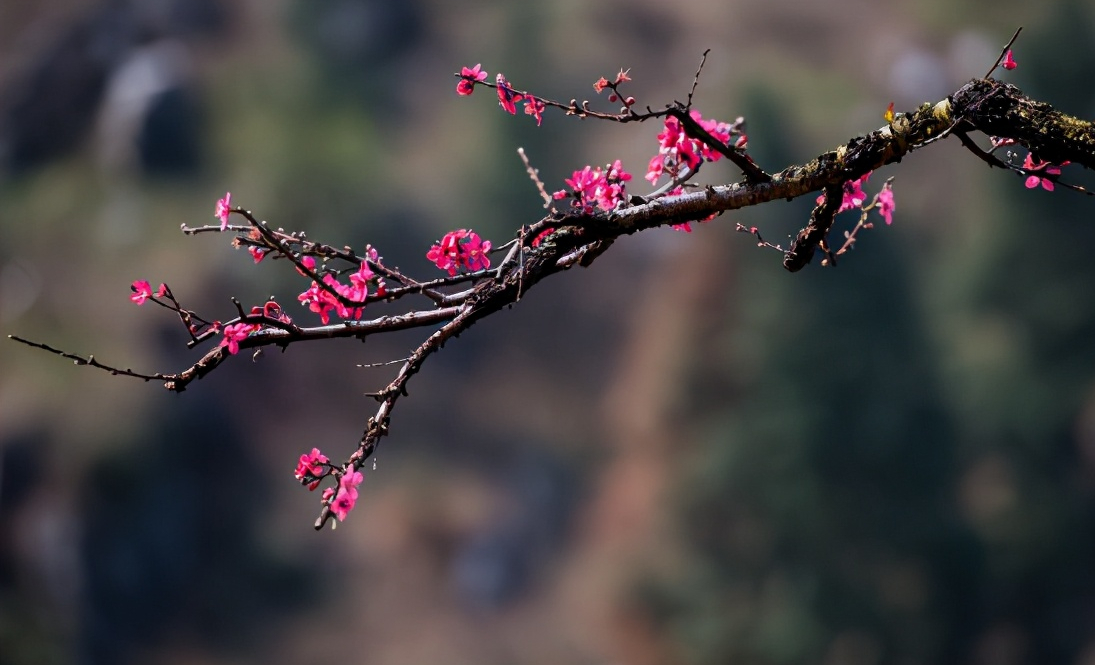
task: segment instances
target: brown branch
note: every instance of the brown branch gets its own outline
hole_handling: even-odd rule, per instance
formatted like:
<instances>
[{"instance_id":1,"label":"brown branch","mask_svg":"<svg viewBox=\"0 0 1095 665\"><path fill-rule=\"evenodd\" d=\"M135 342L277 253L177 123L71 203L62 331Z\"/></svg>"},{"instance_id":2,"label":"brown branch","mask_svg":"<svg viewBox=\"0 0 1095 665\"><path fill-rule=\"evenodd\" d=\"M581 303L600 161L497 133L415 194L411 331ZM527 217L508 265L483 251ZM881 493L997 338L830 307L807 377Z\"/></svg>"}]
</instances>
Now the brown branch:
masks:
<instances>
[{"instance_id":1,"label":"brown branch","mask_svg":"<svg viewBox=\"0 0 1095 665\"><path fill-rule=\"evenodd\" d=\"M411 379L435 351L482 319L518 301L523 293L554 273L591 263L619 237L652 228L705 219L730 210L824 192L823 200L814 207L809 222L784 253L784 266L795 272L808 264L817 248L826 252L828 264L836 257L826 242L834 216L841 206L845 184L955 132L967 147L975 146L967 133L977 131L1018 142L1042 160L1058 164L1069 161L1091 169L1095 164L1095 132L1091 123L1061 113L1046 103L1029 99L1017 87L990 79L976 79L933 106L929 103L877 130L858 137L810 161L769 176L752 162L740 163L742 155L707 134L680 105L644 117L675 115L691 134L736 162L746 175L743 181L653 200L632 199L632 205L607 212L558 211L518 231L505 259L494 270L422 283L370 261L370 268L402 285L371 300L390 299L418 292L433 298L438 305L436 309L307 328L241 313L237 321L258 323L265 327L239 341L240 350L337 337L363 337L384 332L439 325L405 361L397 376L375 396L381 404L369 420L357 448L332 479L359 467L376 449L380 438L388 434L391 414ZM307 277L322 283L319 274L301 263L303 254L342 259L359 267L364 260L348 249L339 250L270 228L241 209L236 209L256 227L262 241L293 262ZM113 367L12 335L12 339L89 366L145 380L160 379L169 390L180 391L218 366L230 355L224 346L215 347L189 368L177 374L145 374ZM434 288L470 282L472 286L458 293L444 294ZM322 528L331 515L330 498L324 505L315 526ZM533 248L530 241L546 229L554 230ZM603 114L608 120L644 119L632 111L624 118ZM764 241L757 230L749 229L762 245L779 248ZM997 166L985 153L977 156ZM364 305L350 300L348 306Z\"/></svg>"}]
</instances>

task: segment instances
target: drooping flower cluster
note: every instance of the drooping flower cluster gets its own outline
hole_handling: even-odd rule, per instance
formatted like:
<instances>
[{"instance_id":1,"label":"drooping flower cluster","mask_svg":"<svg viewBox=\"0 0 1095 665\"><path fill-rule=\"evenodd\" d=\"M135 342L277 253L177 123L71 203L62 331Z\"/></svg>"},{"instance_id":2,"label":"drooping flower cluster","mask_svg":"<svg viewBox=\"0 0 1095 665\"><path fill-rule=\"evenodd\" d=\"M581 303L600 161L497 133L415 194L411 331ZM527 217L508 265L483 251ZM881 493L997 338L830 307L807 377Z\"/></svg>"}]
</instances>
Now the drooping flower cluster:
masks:
<instances>
[{"instance_id":1,"label":"drooping flower cluster","mask_svg":"<svg viewBox=\"0 0 1095 665\"><path fill-rule=\"evenodd\" d=\"M340 282L336 276L330 273L323 274L321 278L323 286L313 280L309 288L298 296L298 300L319 316L323 324L329 324L331 311L343 319L360 319L369 293L369 287L375 284L375 293L382 295L384 291L383 281L370 268L367 261L361 261L358 270L350 275L348 285ZM306 256L301 259L301 263L309 269L315 272L316 264L314 257ZM370 247L367 251L370 260L376 262L378 258L375 249ZM353 303L360 303L360 307L347 305L346 301Z\"/></svg>"},{"instance_id":2,"label":"drooping flower cluster","mask_svg":"<svg viewBox=\"0 0 1095 665\"><path fill-rule=\"evenodd\" d=\"M459 270L464 269L473 272L486 269L490 267L489 253L491 249L491 242L487 240L482 240L479 235L472 231L465 229L460 229L448 233L437 243L433 244L425 256L440 269L448 272L450 276L454 276Z\"/></svg>"},{"instance_id":3,"label":"drooping flower cluster","mask_svg":"<svg viewBox=\"0 0 1095 665\"><path fill-rule=\"evenodd\" d=\"M1052 179L1045 177L1047 175L1057 176L1062 172L1060 167L1069 164L1068 160L1059 165L1055 165L1048 162L1042 161L1035 163L1030 153L1028 153L1025 158L1022 168L1030 174L1025 181L1025 185L1029 190L1039 186L1048 191L1054 191L1054 184ZM1039 172L1045 175L1038 175Z\"/></svg>"},{"instance_id":4,"label":"drooping flower cluster","mask_svg":"<svg viewBox=\"0 0 1095 665\"><path fill-rule=\"evenodd\" d=\"M858 179L845 182L843 186L843 196L840 207L836 213L839 214L849 210L862 209L868 198L867 194L863 191L863 185L865 185L874 171L865 174ZM885 220L887 225L892 224L892 217L895 207L893 192L888 181L878 193L875 208ZM825 195L820 193L815 202L820 206L825 200Z\"/></svg>"},{"instance_id":5,"label":"drooping flower cluster","mask_svg":"<svg viewBox=\"0 0 1095 665\"><path fill-rule=\"evenodd\" d=\"M572 177L564 180L570 189L555 191L552 196L556 200L572 197L574 206L589 211L595 206L607 211L611 211L627 200L626 183L632 179L632 175L624 170L619 159L603 168L587 166L581 170L573 172Z\"/></svg>"},{"instance_id":6,"label":"drooping flower cluster","mask_svg":"<svg viewBox=\"0 0 1095 665\"><path fill-rule=\"evenodd\" d=\"M313 448L311 452L300 456L294 475L296 479L311 490L315 490L320 483L321 479L327 475L330 471L329 459L320 452L318 448Z\"/></svg>"},{"instance_id":7,"label":"drooping flower cluster","mask_svg":"<svg viewBox=\"0 0 1095 665\"><path fill-rule=\"evenodd\" d=\"M673 178L681 177L684 166L694 172L703 161L715 162L722 157L722 153L697 138L689 136L681 122L675 117L670 116L665 118L662 132L657 135L658 153L650 160L645 178L653 185L663 174ZM742 150L747 145L747 137L730 124L712 120L705 120L697 110L691 110L690 117L709 134L724 145L729 145L732 138L737 135L734 146Z\"/></svg>"},{"instance_id":8,"label":"drooping flower cluster","mask_svg":"<svg viewBox=\"0 0 1095 665\"><path fill-rule=\"evenodd\" d=\"M853 209L861 207L867 198L867 196L862 187L868 180L873 172L868 172L858 179L845 182L843 186L843 197L841 205L837 212L837 214ZM823 193L817 197L816 203L819 205L823 203L825 198Z\"/></svg>"},{"instance_id":9,"label":"drooping flower cluster","mask_svg":"<svg viewBox=\"0 0 1095 665\"><path fill-rule=\"evenodd\" d=\"M340 479L337 491L333 488L324 489L323 496L324 501L334 497L330 504L330 508L340 522L344 520L348 514L354 507L359 496L357 487L363 480L363 474L350 466Z\"/></svg>"}]
</instances>

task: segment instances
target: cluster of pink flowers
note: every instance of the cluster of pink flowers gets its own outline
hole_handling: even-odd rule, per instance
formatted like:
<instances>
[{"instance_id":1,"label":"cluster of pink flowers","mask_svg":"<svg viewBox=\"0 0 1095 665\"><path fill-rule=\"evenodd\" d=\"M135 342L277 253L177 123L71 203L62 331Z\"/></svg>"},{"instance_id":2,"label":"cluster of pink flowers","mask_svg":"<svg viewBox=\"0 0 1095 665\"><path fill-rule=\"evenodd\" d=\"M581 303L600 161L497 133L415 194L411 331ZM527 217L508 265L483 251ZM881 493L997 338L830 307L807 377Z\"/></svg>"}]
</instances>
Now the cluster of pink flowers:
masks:
<instances>
[{"instance_id":1,"label":"cluster of pink flowers","mask_svg":"<svg viewBox=\"0 0 1095 665\"><path fill-rule=\"evenodd\" d=\"M1061 167L1070 163L1066 161L1059 165L1055 165L1048 162L1042 161L1035 163L1030 153L1026 155L1022 168L1027 172L1032 174L1025 179L1025 184L1027 188L1035 188L1039 186L1048 191L1054 191L1054 184L1052 180L1043 175L1039 175L1034 172L1039 172L1047 175L1058 176L1061 172Z\"/></svg>"},{"instance_id":2,"label":"cluster of pink flowers","mask_svg":"<svg viewBox=\"0 0 1095 665\"><path fill-rule=\"evenodd\" d=\"M703 160L714 162L722 157L721 153L697 138L689 137L678 118L665 117L663 131L657 135L659 147L658 153L650 160L645 178L653 184L664 174L672 178L680 176L682 168L686 166L692 171L696 170ZM713 137L725 145L729 144L734 135L734 131L731 125L713 120L705 120L697 110L691 110L690 117ZM740 134L735 142L735 148L744 148L748 142L745 134Z\"/></svg>"},{"instance_id":3,"label":"cluster of pink flowers","mask_svg":"<svg viewBox=\"0 0 1095 665\"><path fill-rule=\"evenodd\" d=\"M311 490L315 490L320 483L321 479L329 473L330 467L328 458L320 452L318 448L313 448L311 452L300 456L294 475L296 479Z\"/></svg>"},{"instance_id":4,"label":"cluster of pink flowers","mask_svg":"<svg viewBox=\"0 0 1095 665\"><path fill-rule=\"evenodd\" d=\"M538 126L542 123L542 116L545 106L543 100L533 95L516 91L501 72L496 77L496 89L500 106L506 111L512 115L516 114L516 104L524 102L525 106L524 114L534 116ZM481 69L481 64L477 64L474 68L462 67L460 74L461 78L456 87L456 91L459 95L466 96L473 94L475 84L486 80L488 73Z\"/></svg>"},{"instance_id":5,"label":"cluster of pink flowers","mask_svg":"<svg viewBox=\"0 0 1095 665\"><path fill-rule=\"evenodd\" d=\"M853 209L861 207L867 198L866 194L861 187L866 183L873 172L868 172L858 179L845 182L843 186L843 197L841 205L837 212L837 214ZM822 194L817 197L816 203L819 205L823 203L826 195Z\"/></svg>"},{"instance_id":6,"label":"cluster of pink flowers","mask_svg":"<svg viewBox=\"0 0 1095 665\"><path fill-rule=\"evenodd\" d=\"M219 346L226 346L230 354L234 355L239 352L239 344L252 333L258 331L263 327L263 323L255 323L240 322L224 326L223 331L224 338ZM261 316L286 323L291 323L291 319L282 309L276 301L270 300L261 307L252 307L251 316ZM220 326L217 321L214 326Z\"/></svg>"},{"instance_id":7,"label":"cluster of pink flowers","mask_svg":"<svg viewBox=\"0 0 1095 665\"><path fill-rule=\"evenodd\" d=\"M463 269L473 272L486 269L490 267L489 253L491 249L491 242L487 240L482 240L479 235L472 231L465 229L459 229L448 233L437 243L433 244L425 256L440 269L448 272L450 276L454 276L458 270Z\"/></svg>"},{"instance_id":8,"label":"cluster of pink flowers","mask_svg":"<svg viewBox=\"0 0 1095 665\"><path fill-rule=\"evenodd\" d=\"M850 180L844 183L842 203L836 214L850 210L862 208L868 197L863 190L863 185L866 184L873 172L869 172L855 180ZM895 205L892 188L886 183L877 196L877 203L876 208L881 216L885 219L887 225L892 224L892 216L895 209ZM825 200L825 194L820 194L815 201L820 206Z\"/></svg>"},{"instance_id":9,"label":"cluster of pink flowers","mask_svg":"<svg viewBox=\"0 0 1095 665\"><path fill-rule=\"evenodd\" d=\"M581 170L573 172L572 177L564 180L571 190L561 190L554 192L553 199L558 200L570 197L574 198L573 205L589 211L595 206L609 212L627 200L626 183L632 179L631 174L624 170L619 159L603 168L587 166Z\"/></svg>"},{"instance_id":10,"label":"cluster of pink flowers","mask_svg":"<svg viewBox=\"0 0 1095 665\"><path fill-rule=\"evenodd\" d=\"M329 288L324 288L314 280L307 290L298 296L298 300L319 316L323 324L329 323L332 310L342 319L360 319L367 299L370 285L375 284L375 292L379 295L383 295L385 288L383 281L370 268L367 261L362 261L358 270L349 276L349 284L343 284L332 274L326 273L321 277L322 283ZM304 256L300 262L309 269L315 272L316 262L312 256ZM375 263L379 258L374 248L368 247L367 256ZM344 301L336 297L336 293L344 299L353 303L361 303L359 307L347 306Z\"/></svg>"},{"instance_id":11,"label":"cluster of pink flowers","mask_svg":"<svg viewBox=\"0 0 1095 665\"><path fill-rule=\"evenodd\" d=\"M137 280L132 283L131 288L133 294L129 299L138 305L143 305L146 300L150 298L162 297L166 292L167 286L161 283L155 293L153 293L150 283L144 280Z\"/></svg>"},{"instance_id":12,"label":"cluster of pink flowers","mask_svg":"<svg viewBox=\"0 0 1095 665\"><path fill-rule=\"evenodd\" d=\"M344 521L349 512L353 509L359 496L357 488L363 480L363 474L349 466L340 479L337 491L333 488L325 489L322 496L325 501L329 500L334 497L330 504L330 509L340 521Z\"/></svg>"},{"instance_id":13,"label":"cluster of pink flowers","mask_svg":"<svg viewBox=\"0 0 1095 665\"><path fill-rule=\"evenodd\" d=\"M356 504L359 496L358 487L363 480L363 474L350 465L339 479L338 488L326 488L322 495L323 501L330 501L330 508L339 521L343 521ZM328 457L322 454L318 448L313 448L311 452L300 456L294 475L297 480L311 490L315 490L323 479L332 472Z\"/></svg>"}]
</instances>

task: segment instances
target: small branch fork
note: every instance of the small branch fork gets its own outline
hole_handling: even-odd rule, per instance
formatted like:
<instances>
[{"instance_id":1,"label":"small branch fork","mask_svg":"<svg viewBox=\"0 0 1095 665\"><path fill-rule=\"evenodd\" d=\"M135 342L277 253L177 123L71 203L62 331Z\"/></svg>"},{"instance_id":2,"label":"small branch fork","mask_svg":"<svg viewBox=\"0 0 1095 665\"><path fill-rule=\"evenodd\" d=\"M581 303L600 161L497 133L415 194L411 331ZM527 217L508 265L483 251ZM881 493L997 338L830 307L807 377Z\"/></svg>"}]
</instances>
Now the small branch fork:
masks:
<instances>
[{"instance_id":1,"label":"small branch fork","mask_svg":"<svg viewBox=\"0 0 1095 665\"><path fill-rule=\"evenodd\" d=\"M481 319L510 306L544 278L576 266L589 266L620 237L655 227L677 225L768 202L823 193L808 222L787 249L766 241L755 227L736 226L737 231L754 235L759 245L780 251L787 270L802 270L820 249L827 265L854 246L859 230L870 227L864 215L880 203L877 195L836 251L827 240L848 183L952 134L985 163L1046 179L1050 175L1015 167L976 145L969 133L979 131L993 138L993 146L1017 143L1052 164L1075 163L1089 169L1095 167L1095 130L1090 123L1064 114L1027 96L1011 85L987 78L973 80L944 100L895 117L887 126L853 139L811 160L769 175L737 149L723 145L692 120L690 112L695 82L685 104L676 102L662 110L637 113L628 104L620 114L593 112L586 102L565 104L536 98L571 115L627 122L675 116L690 136L700 139L735 163L744 174L739 181L673 196L635 197L611 211L550 209L551 197L522 151L525 167L550 211L541 220L519 226L512 241L494 249L504 257L491 269L421 281L387 265L368 248L365 255L310 240L303 234L274 229L241 207L230 210L248 223L226 227L235 235L234 244L284 260L344 307L356 311L415 297L429 302L391 314L310 327L294 324L273 301L248 313L234 300L237 316L225 323L200 316L182 306L168 288L148 299L175 312L188 333L191 348L236 325L255 326L237 341L240 351L341 337L356 338L415 328L433 330L401 364L390 384L372 395L379 407L368 420L355 451L340 464L325 465L335 482L363 465L388 433L392 411L428 358ZM8 336L15 341L112 374L159 382L178 393L231 358L226 341L208 350L196 363L177 373L144 373L116 367L17 336ZM378 280L362 301L347 298L323 279L367 268ZM315 528L322 528L332 517L332 493L326 495ZM190 235L223 231L220 226L182 227ZM687 180L692 174L685 171L678 179Z\"/></svg>"}]
</instances>

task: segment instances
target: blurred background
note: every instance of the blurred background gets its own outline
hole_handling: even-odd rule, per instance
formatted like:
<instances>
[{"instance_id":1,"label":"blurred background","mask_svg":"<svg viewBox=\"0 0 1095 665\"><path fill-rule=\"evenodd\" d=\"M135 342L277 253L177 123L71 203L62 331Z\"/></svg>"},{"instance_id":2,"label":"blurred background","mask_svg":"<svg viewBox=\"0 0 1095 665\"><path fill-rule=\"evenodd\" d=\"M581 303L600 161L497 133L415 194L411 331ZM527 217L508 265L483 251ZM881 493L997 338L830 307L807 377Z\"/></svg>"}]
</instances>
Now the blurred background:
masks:
<instances>
[{"instance_id":1,"label":"blurred background","mask_svg":"<svg viewBox=\"0 0 1095 665\"><path fill-rule=\"evenodd\" d=\"M689 235L662 229L623 239L590 268L557 276L451 344L411 382L349 520L333 532L311 530L320 502L292 480L296 458L316 445L336 460L352 451L375 404L362 394L387 384L396 369L356 367L405 356L426 331L237 358L183 394L85 368L5 340L0 345L0 654L3 665L143 663L841 663L1095 663L1095 328L1092 200L1068 191L1027 190L1015 175L986 167L948 140L874 176L870 191L895 174L896 222L868 232L838 268L785 273L778 256L732 230L737 220L782 243L807 220L809 200L729 214ZM225 192L275 225L361 250L367 242L410 274L433 275L424 251L447 230L470 227L499 244L543 211L515 151L523 145L551 190L581 166L622 159L639 193L658 127L586 123L548 111L542 126L501 112L489 91L458 99L452 72L475 64L558 100L593 98L592 81L631 67L630 93L652 107L686 96L702 51L712 48L695 100L706 118L746 117L752 155L774 172L880 126L888 102L907 111L984 73L1018 25L1026 26L1007 80L1077 116L1095 117L1095 8L1082 0L942 2L621 1L532 3L353 0L44 0L0 3L0 329L136 370L178 371L197 359L169 312L128 302L131 281L167 282L186 305L217 319L274 294L289 307L306 284L278 262L255 265L223 236L182 237L178 226L211 223L214 203ZM710 183L739 177L722 161L703 170Z\"/></svg>"}]
</instances>

